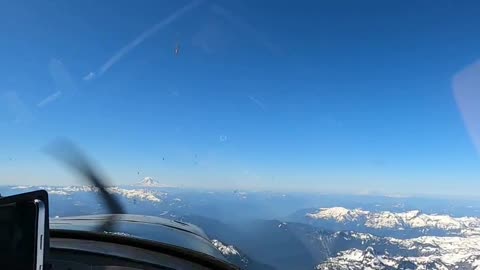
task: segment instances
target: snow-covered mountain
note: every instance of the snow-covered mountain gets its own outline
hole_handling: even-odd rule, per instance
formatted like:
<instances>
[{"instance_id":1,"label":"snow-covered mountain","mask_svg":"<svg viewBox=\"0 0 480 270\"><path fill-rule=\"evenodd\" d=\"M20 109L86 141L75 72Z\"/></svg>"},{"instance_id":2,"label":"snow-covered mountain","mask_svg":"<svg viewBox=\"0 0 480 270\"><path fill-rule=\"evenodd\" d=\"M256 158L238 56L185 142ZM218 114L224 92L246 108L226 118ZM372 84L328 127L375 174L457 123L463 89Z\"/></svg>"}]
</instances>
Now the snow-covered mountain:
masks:
<instances>
[{"instance_id":1,"label":"snow-covered mountain","mask_svg":"<svg viewBox=\"0 0 480 270\"><path fill-rule=\"evenodd\" d=\"M318 211L314 213L307 213L305 217L315 220L327 220L339 223L354 223L358 226L363 226L374 229L393 229L397 230L414 229L435 229L464 234L478 234L480 227L480 218L476 217L461 217L457 218L446 215L429 214L425 214L417 210L405 212L396 213L388 211L374 212L367 211L360 209L348 209L341 207L334 207L330 208L322 208Z\"/></svg>"},{"instance_id":2,"label":"snow-covered mountain","mask_svg":"<svg viewBox=\"0 0 480 270\"><path fill-rule=\"evenodd\" d=\"M370 213L368 211L364 211L360 209L348 209L341 207L333 207L331 208L322 208L316 213L307 213L306 216L314 219L331 219L337 222L347 222L356 221Z\"/></svg>"},{"instance_id":3,"label":"snow-covered mountain","mask_svg":"<svg viewBox=\"0 0 480 270\"><path fill-rule=\"evenodd\" d=\"M425 214L418 211L412 211L396 213L387 211L373 212L356 209L348 209L340 207L332 208L323 208L316 212L307 214L308 218L316 220L328 220L343 224L347 223L356 224L358 228L364 227L371 228L376 232L388 230L431 229L443 230L447 233L443 236L428 235L404 239L376 236L371 234L354 232L344 233L343 238L351 243L358 239L362 242L342 251L315 267L320 269L403 269L480 269L480 217L452 217L447 215Z\"/></svg>"},{"instance_id":4,"label":"snow-covered mountain","mask_svg":"<svg viewBox=\"0 0 480 270\"><path fill-rule=\"evenodd\" d=\"M147 189L127 189L113 186L115 187L107 187L106 189L109 193L119 195L124 197L128 199L132 199L152 202L157 203L161 202L164 195L164 193ZM74 193L85 192L97 192L100 190L96 187L92 186L46 186L32 187L20 186L12 187L12 189L28 189L33 188L46 190L50 195L55 195L68 196Z\"/></svg>"},{"instance_id":5,"label":"snow-covered mountain","mask_svg":"<svg viewBox=\"0 0 480 270\"><path fill-rule=\"evenodd\" d=\"M155 178L149 177L145 177L145 178L141 180L141 181L134 185L137 185L135 186L150 187L167 187L167 186L162 184L154 179Z\"/></svg>"},{"instance_id":6,"label":"snow-covered mountain","mask_svg":"<svg viewBox=\"0 0 480 270\"><path fill-rule=\"evenodd\" d=\"M386 256L381 256L377 255L375 250L371 247L369 247L363 251L355 248L340 252L337 257L331 258L326 262L318 265L315 269L322 270L330 270L336 269L343 270L368 269L399 269L392 266L396 264L391 260L386 258Z\"/></svg>"},{"instance_id":7,"label":"snow-covered mountain","mask_svg":"<svg viewBox=\"0 0 480 270\"><path fill-rule=\"evenodd\" d=\"M337 255L318 265L316 269L326 270L335 269L346 269L350 270L363 269L434 269L444 270L453 269L480 269L480 237L475 237L472 239L457 237L426 237L406 240L398 239L386 239L392 244L400 247L397 253L389 253L385 251L375 250L371 245L364 250L353 248L339 252ZM407 250L415 252L415 256L404 255L403 250Z\"/></svg>"},{"instance_id":8,"label":"snow-covered mountain","mask_svg":"<svg viewBox=\"0 0 480 270\"><path fill-rule=\"evenodd\" d=\"M231 245L227 245L218 240L214 239L211 242L230 262L238 266L242 269L257 270L273 270L273 268L269 266L261 264L253 260L247 256L238 251L236 248Z\"/></svg>"},{"instance_id":9,"label":"snow-covered mountain","mask_svg":"<svg viewBox=\"0 0 480 270\"><path fill-rule=\"evenodd\" d=\"M214 239L210 242L225 256L234 255L239 255L239 252L231 245L224 245L221 241Z\"/></svg>"}]
</instances>

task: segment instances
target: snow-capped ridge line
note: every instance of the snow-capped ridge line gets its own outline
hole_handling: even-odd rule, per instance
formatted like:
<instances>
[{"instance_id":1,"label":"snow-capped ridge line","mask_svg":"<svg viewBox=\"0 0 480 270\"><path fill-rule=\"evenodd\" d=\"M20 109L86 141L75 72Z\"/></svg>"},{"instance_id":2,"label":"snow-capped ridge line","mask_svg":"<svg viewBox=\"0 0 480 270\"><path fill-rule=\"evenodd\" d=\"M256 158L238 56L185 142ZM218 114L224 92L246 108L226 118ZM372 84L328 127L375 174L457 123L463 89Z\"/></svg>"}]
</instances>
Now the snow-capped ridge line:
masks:
<instances>
[{"instance_id":1,"label":"snow-capped ridge line","mask_svg":"<svg viewBox=\"0 0 480 270\"><path fill-rule=\"evenodd\" d=\"M125 197L129 199L135 199L157 203L161 202L163 193L150 190L144 188L128 189L127 189L114 186L110 187L106 187L107 192ZM85 185L83 186L39 186L34 188L43 189L47 191L50 195L67 196L80 192L98 192L99 190L96 186ZM32 186L28 188L33 188ZM11 188L14 189L15 187Z\"/></svg>"},{"instance_id":2,"label":"snow-capped ridge line","mask_svg":"<svg viewBox=\"0 0 480 270\"><path fill-rule=\"evenodd\" d=\"M339 223L356 222L370 228L379 229L400 229L411 228L415 229L428 228L434 228L444 230L463 230L475 228L480 228L480 218L476 217L461 217L457 218L446 215L429 214L425 214L417 210L396 213L388 211L373 212L360 209L349 209L341 207L333 207L331 208L320 208L316 213L307 213L306 217L313 219L324 220L332 220Z\"/></svg>"}]
</instances>

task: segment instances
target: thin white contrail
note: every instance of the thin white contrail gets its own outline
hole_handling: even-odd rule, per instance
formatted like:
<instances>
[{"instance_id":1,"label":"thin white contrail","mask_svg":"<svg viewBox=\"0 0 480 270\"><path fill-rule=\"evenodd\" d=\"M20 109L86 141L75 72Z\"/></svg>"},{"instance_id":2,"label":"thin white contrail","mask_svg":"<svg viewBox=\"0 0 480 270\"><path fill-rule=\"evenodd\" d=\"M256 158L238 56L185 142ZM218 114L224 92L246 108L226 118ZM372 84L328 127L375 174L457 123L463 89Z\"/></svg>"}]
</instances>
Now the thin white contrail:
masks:
<instances>
[{"instance_id":1,"label":"thin white contrail","mask_svg":"<svg viewBox=\"0 0 480 270\"><path fill-rule=\"evenodd\" d=\"M252 35L259 42L263 45L273 53L278 52L278 48L271 43L264 34L260 32L253 26L241 17L240 16L236 16L230 11L225 8L220 6L214 3L211 7L211 11L218 15L222 16L228 21L234 25L242 29Z\"/></svg>"},{"instance_id":2,"label":"thin white contrail","mask_svg":"<svg viewBox=\"0 0 480 270\"><path fill-rule=\"evenodd\" d=\"M252 102L258 106L263 110L266 111L266 108L263 102L262 102L256 98L250 95L248 96L247 96Z\"/></svg>"},{"instance_id":3,"label":"thin white contrail","mask_svg":"<svg viewBox=\"0 0 480 270\"><path fill-rule=\"evenodd\" d=\"M166 18L145 31L125 46L118 51L106 62L101 66L96 76L100 76L102 75L124 56L129 53L129 52L148 38L155 34L159 30L167 26L179 18L187 12L198 6L203 0L195 0L189 4L179 9ZM84 79L90 79L93 77L89 74Z\"/></svg>"},{"instance_id":4,"label":"thin white contrail","mask_svg":"<svg viewBox=\"0 0 480 270\"><path fill-rule=\"evenodd\" d=\"M19 94L15 91L9 91L0 94L0 106L6 105L4 106L13 114L14 118L14 123L27 122L32 119L32 114L25 102L20 98Z\"/></svg>"},{"instance_id":5,"label":"thin white contrail","mask_svg":"<svg viewBox=\"0 0 480 270\"><path fill-rule=\"evenodd\" d=\"M49 71L54 83L54 89L61 89L56 91L39 101L36 106L40 108L44 107L62 97L73 93L77 91L77 87L74 81L71 77L65 66L60 59L51 59L49 65Z\"/></svg>"},{"instance_id":6,"label":"thin white contrail","mask_svg":"<svg viewBox=\"0 0 480 270\"><path fill-rule=\"evenodd\" d=\"M94 79L95 75L93 72L89 72L88 74L83 77L84 82L85 81L88 81Z\"/></svg>"},{"instance_id":7,"label":"thin white contrail","mask_svg":"<svg viewBox=\"0 0 480 270\"><path fill-rule=\"evenodd\" d=\"M57 91L42 100L36 106L40 108L43 107L49 103L53 102L54 101L60 97L62 93L61 91Z\"/></svg>"}]
</instances>

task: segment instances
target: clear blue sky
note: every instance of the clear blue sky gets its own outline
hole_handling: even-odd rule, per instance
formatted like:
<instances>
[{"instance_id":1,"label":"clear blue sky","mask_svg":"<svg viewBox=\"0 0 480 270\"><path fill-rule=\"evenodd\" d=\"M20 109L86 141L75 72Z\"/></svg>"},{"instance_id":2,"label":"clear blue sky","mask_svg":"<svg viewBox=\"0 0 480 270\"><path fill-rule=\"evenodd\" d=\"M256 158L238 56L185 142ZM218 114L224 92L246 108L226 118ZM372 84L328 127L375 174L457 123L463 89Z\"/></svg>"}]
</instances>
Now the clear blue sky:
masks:
<instances>
[{"instance_id":1,"label":"clear blue sky","mask_svg":"<svg viewBox=\"0 0 480 270\"><path fill-rule=\"evenodd\" d=\"M436 1L252 1L47 1L6 1L0 5L0 73L0 183L51 184L55 185L80 183L75 177L42 152L42 148L57 137L69 137L96 160L114 183L132 183L147 175L171 185L219 188L244 188L359 193L474 195L479 188L480 159L464 123L452 89L452 76L480 58L480 7L478 2Z\"/></svg>"}]
</instances>

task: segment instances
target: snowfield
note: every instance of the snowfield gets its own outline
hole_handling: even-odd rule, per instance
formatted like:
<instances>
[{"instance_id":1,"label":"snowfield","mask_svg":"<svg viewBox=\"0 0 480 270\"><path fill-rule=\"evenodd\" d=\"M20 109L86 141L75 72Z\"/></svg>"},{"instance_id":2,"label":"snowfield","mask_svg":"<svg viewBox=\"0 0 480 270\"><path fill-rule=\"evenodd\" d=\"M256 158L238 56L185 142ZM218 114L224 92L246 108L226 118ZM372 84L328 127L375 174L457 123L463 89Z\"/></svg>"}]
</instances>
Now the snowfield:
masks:
<instances>
[{"instance_id":1,"label":"snowfield","mask_svg":"<svg viewBox=\"0 0 480 270\"><path fill-rule=\"evenodd\" d=\"M212 243L222 254L226 256L231 255L237 255L240 253L231 245L225 245L221 242L218 240L214 239L213 238Z\"/></svg>"},{"instance_id":2,"label":"snowfield","mask_svg":"<svg viewBox=\"0 0 480 270\"><path fill-rule=\"evenodd\" d=\"M359 218L368 215L369 213L368 211L364 211L360 209L352 209L352 210L341 207L333 207L331 208L322 208L316 213L310 213L306 215L309 217L315 219L332 219L338 222L356 221Z\"/></svg>"}]
</instances>

